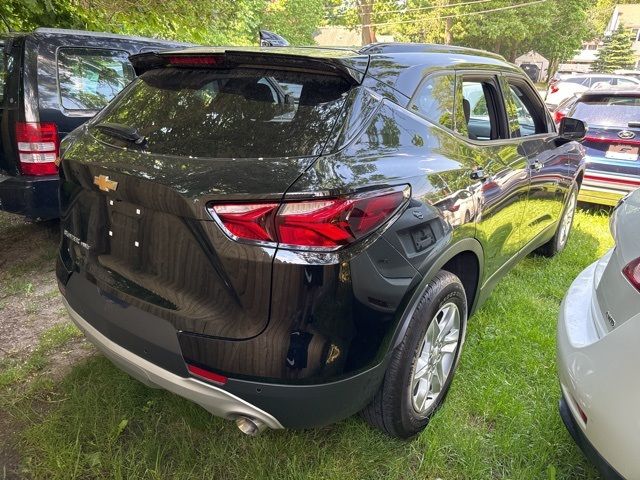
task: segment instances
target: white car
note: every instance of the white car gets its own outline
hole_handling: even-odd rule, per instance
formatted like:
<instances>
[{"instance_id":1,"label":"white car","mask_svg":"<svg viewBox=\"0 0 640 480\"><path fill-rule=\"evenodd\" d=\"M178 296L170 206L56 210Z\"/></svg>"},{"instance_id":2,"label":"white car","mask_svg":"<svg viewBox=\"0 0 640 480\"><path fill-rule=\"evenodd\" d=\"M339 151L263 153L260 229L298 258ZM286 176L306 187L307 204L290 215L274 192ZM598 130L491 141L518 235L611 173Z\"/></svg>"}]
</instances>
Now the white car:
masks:
<instances>
[{"instance_id":1,"label":"white car","mask_svg":"<svg viewBox=\"0 0 640 480\"><path fill-rule=\"evenodd\" d=\"M562 393L560 411L565 425L583 451L596 465L605 479L640 479L640 379L637 372L640 360L640 252L640 188L623 199L612 215L611 228L617 245L603 257L583 271L572 284L562 303L559 317L557 337L558 369Z\"/></svg>"},{"instance_id":2,"label":"white car","mask_svg":"<svg viewBox=\"0 0 640 480\"><path fill-rule=\"evenodd\" d=\"M588 90L596 84L600 84L605 83L609 86L625 85L640 85L640 80L634 77L610 74L581 74L562 78L551 82L549 85L545 99L545 103L551 110L555 110L562 101L574 95Z\"/></svg>"}]
</instances>

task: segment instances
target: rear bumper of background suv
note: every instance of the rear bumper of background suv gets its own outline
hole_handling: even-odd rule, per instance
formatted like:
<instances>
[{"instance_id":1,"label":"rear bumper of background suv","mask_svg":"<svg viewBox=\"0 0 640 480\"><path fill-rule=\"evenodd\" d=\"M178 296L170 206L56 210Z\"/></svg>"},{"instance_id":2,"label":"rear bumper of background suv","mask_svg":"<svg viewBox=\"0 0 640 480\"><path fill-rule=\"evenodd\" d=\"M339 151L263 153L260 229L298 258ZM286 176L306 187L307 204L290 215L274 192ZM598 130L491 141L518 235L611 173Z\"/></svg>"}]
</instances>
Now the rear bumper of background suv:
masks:
<instances>
[{"instance_id":1,"label":"rear bumper of background suv","mask_svg":"<svg viewBox=\"0 0 640 480\"><path fill-rule=\"evenodd\" d=\"M59 206L58 195L59 179L58 175L36 176L7 176L0 174L0 210L21 215L34 220L47 220L59 217Z\"/></svg>"}]
</instances>

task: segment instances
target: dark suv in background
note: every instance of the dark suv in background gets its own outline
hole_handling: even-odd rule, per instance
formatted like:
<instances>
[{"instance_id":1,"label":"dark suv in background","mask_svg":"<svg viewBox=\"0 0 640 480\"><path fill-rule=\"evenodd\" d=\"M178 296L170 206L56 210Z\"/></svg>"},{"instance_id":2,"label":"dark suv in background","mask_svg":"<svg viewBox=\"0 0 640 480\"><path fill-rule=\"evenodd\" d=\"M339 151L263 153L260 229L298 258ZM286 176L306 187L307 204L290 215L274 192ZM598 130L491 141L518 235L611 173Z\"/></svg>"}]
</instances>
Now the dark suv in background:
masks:
<instances>
[{"instance_id":1,"label":"dark suv in background","mask_svg":"<svg viewBox=\"0 0 640 480\"><path fill-rule=\"evenodd\" d=\"M217 415L236 420L241 430L252 434L263 428L301 428L324 425L362 410L367 421L393 436L408 437L420 431L444 399L460 357L468 317L486 299L493 286L520 258L536 249L549 256L565 248L585 164L580 140L586 131L584 123L565 117L559 132L528 77L499 56L473 50L433 45L379 44L356 51L306 48L234 49L199 48L134 56L131 60L139 76L99 115L64 139L60 174L62 239L57 266L59 284L72 319L113 362L146 384L163 387L198 403Z\"/></svg>"},{"instance_id":2,"label":"dark suv in background","mask_svg":"<svg viewBox=\"0 0 640 480\"><path fill-rule=\"evenodd\" d=\"M11 33L0 37L0 209L23 215L35 221L59 217L58 192L58 166L59 144L65 135L93 116L111 100L120 90L134 78L135 73L128 59L129 55L147 51L176 47L182 44L145 38L91 32L40 28L31 33Z\"/></svg>"}]
</instances>

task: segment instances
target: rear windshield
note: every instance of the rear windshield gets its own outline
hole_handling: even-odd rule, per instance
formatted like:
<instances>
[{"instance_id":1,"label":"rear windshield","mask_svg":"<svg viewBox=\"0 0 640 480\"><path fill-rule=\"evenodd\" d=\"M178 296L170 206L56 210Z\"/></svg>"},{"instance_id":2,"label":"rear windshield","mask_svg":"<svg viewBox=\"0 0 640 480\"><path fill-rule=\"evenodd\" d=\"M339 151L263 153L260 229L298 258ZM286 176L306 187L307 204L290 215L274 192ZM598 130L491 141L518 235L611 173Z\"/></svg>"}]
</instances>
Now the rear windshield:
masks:
<instances>
[{"instance_id":1,"label":"rear windshield","mask_svg":"<svg viewBox=\"0 0 640 480\"><path fill-rule=\"evenodd\" d=\"M242 69L227 70L177 69L167 68L149 71L136 80L120 99L94 119L93 124L107 122L134 128L147 139L145 149L153 153L172 155L217 158L244 158L302 156L319 154L328 138L337 119L341 114L349 84L339 77L318 74L286 71ZM110 143L117 143L116 139L109 139Z\"/></svg>"},{"instance_id":2,"label":"rear windshield","mask_svg":"<svg viewBox=\"0 0 640 480\"><path fill-rule=\"evenodd\" d=\"M58 53L58 79L61 103L64 108L70 110L100 110L135 77L134 70L128 59L129 54L125 51L88 48L61 48Z\"/></svg>"},{"instance_id":3,"label":"rear windshield","mask_svg":"<svg viewBox=\"0 0 640 480\"><path fill-rule=\"evenodd\" d=\"M584 121L589 125L598 126L627 127L630 122L640 122L640 96L617 96L602 96L587 98L579 100L570 116Z\"/></svg>"}]
</instances>

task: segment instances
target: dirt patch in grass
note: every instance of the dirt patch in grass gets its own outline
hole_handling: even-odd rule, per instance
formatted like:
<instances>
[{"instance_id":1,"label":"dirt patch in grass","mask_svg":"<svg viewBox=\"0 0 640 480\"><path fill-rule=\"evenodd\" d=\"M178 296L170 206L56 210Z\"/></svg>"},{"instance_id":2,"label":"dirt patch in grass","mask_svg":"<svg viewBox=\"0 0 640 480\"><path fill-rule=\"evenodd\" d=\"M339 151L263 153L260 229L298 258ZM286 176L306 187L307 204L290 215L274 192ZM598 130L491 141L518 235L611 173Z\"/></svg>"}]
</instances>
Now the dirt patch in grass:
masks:
<instances>
[{"instance_id":1,"label":"dirt patch in grass","mask_svg":"<svg viewBox=\"0 0 640 480\"><path fill-rule=\"evenodd\" d=\"M29 223L20 217L0 212L0 362L7 359L23 360L33 353L43 332L58 324L68 321L57 287L55 276L55 263L56 251L59 238L59 222Z\"/></svg>"},{"instance_id":2,"label":"dirt patch in grass","mask_svg":"<svg viewBox=\"0 0 640 480\"><path fill-rule=\"evenodd\" d=\"M79 360L91 355L94 351L70 322L61 300L55 276L55 261L59 237L59 225L57 221L41 223L30 223L18 216L0 212L0 480L24 477L19 469L20 458L17 448L18 433L24 428L25 420L16 415L16 405L29 399L32 395L38 395L38 381L51 385L61 380ZM44 415L53 404L46 401L37 401L32 404L29 410L38 404L38 415Z\"/></svg>"}]
</instances>

